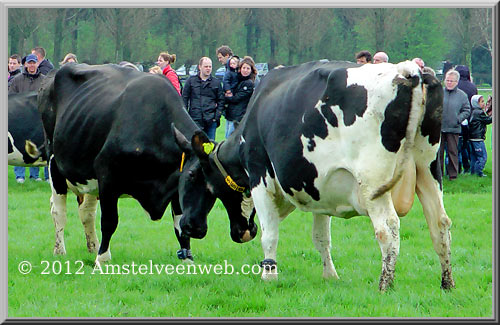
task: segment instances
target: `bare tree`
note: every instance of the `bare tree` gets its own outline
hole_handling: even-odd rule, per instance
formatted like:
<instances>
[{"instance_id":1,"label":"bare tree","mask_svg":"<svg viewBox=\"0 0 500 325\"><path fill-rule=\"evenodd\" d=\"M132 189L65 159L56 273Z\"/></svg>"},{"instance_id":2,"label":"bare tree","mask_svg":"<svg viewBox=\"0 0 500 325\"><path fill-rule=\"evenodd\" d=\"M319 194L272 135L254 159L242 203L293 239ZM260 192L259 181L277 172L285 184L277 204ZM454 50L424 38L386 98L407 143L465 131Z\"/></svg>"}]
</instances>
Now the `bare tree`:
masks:
<instances>
[{"instance_id":1,"label":"bare tree","mask_svg":"<svg viewBox=\"0 0 500 325\"><path fill-rule=\"evenodd\" d=\"M38 8L9 8L8 11L9 29L12 28L18 36L17 47L19 54L27 53L30 49L27 43L27 40L34 36L35 44L37 39L34 35L40 27L46 20L48 15L46 15L46 9Z\"/></svg>"}]
</instances>

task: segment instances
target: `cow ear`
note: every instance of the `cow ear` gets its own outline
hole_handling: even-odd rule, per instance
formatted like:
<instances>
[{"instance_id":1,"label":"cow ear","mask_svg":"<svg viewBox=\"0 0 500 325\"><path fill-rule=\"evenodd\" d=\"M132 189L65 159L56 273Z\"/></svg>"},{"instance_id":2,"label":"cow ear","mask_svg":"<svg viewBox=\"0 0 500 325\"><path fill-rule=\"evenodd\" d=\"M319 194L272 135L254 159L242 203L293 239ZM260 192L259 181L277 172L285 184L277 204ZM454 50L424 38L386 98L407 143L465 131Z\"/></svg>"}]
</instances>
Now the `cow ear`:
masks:
<instances>
[{"instance_id":1,"label":"cow ear","mask_svg":"<svg viewBox=\"0 0 500 325\"><path fill-rule=\"evenodd\" d=\"M191 144L183 134L175 127L174 123L171 123L171 130L174 138L176 142L180 149L184 152L189 153L192 151L191 146Z\"/></svg>"},{"instance_id":2,"label":"cow ear","mask_svg":"<svg viewBox=\"0 0 500 325\"><path fill-rule=\"evenodd\" d=\"M192 148L200 160L205 159L207 159L209 154L214 150L215 146L215 144L207 137L206 133L200 130L197 130L192 137L191 144Z\"/></svg>"}]
</instances>

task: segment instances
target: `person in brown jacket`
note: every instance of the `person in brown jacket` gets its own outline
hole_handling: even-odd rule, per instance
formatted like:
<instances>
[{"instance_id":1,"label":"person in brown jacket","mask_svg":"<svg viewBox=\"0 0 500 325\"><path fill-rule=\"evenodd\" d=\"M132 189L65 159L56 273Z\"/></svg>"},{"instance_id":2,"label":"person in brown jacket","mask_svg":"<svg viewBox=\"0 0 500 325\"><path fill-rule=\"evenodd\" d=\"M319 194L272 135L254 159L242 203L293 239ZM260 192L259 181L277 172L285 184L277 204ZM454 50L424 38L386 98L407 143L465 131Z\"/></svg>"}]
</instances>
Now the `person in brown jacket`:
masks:
<instances>
[{"instance_id":1,"label":"person in brown jacket","mask_svg":"<svg viewBox=\"0 0 500 325\"><path fill-rule=\"evenodd\" d=\"M45 76L41 74L38 68L38 59L36 55L31 54L26 57L25 66L22 73L17 75L12 79L8 89L8 93L18 93L30 91L38 91Z\"/></svg>"}]
</instances>

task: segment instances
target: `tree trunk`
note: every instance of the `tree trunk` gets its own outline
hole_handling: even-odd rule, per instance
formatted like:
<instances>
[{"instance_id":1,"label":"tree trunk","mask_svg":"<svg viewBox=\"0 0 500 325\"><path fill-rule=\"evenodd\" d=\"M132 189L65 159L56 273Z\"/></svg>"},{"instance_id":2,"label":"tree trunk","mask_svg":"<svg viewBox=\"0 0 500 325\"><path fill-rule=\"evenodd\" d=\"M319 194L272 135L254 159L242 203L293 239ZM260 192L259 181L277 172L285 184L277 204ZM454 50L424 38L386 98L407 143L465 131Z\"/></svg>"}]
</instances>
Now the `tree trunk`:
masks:
<instances>
[{"instance_id":1,"label":"tree trunk","mask_svg":"<svg viewBox=\"0 0 500 325\"><path fill-rule=\"evenodd\" d=\"M380 9L374 9L375 21L375 46L376 52L382 51L386 51L385 46L385 41L384 43L385 37L385 15L386 9L382 8L378 8Z\"/></svg>"},{"instance_id":2,"label":"tree trunk","mask_svg":"<svg viewBox=\"0 0 500 325\"><path fill-rule=\"evenodd\" d=\"M60 8L56 10L56 17L54 21L54 52L52 58L55 62L53 63L62 61L61 50L61 44L63 40L63 22L65 15L66 9Z\"/></svg>"},{"instance_id":3,"label":"tree trunk","mask_svg":"<svg viewBox=\"0 0 500 325\"><path fill-rule=\"evenodd\" d=\"M99 46L99 42L101 34L100 29L101 31L101 26L100 21L97 15L96 11L94 11L93 20L94 18L94 30L92 44L92 49L89 56L90 58L90 64L96 64L98 61Z\"/></svg>"},{"instance_id":4,"label":"tree trunk","mask_svg":"<svg viewBox=\"0 0 500 325\"><path fill-rule=\"evenodd\" d=\"M270 61L272 64L276 64L276 42L275 35L273 30L269 30L270 48Z\"/></svg>"},{"instance_id":5,"label":"tree trunk","mask_svg":"<svg viewBox=\"0 0 500 325\"><path fill-rule=\"evenodd\" d=\"M116 33L115 38L115 63L119 63L121 61L122 57L121 50L122 52L122 18L119 11L121 9L115 9L116 13L116 24L115 29Z\"/></svg>"},{"instance_id":6,"label":"tree trunk","mask_svg":"<svg viewBox=\"0 0 500 325\"><path fill-rule=\"evenodd\" d=\"M71 47L72 53L78 53L78 21L79 23L78 14L74 19L74 23L72 35L72 45Z\"/></svg>"}]
</instances>

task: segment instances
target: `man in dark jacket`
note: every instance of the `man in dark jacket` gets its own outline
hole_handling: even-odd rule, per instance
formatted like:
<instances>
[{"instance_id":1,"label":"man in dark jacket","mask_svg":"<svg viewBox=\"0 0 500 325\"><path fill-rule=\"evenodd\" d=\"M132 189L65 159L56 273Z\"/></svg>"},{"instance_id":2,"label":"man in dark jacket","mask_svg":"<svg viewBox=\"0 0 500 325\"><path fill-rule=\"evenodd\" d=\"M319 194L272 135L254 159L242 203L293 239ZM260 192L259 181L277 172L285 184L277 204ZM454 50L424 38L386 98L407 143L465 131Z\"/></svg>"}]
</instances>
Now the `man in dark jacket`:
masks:
<instances>
[{"instance_id":1,"label":"man in dark jacket","mask_svg":"<svg viewBox=\"0 0 500 325\"><path fill-rule=\"evenodd\" d=\"M484 141L486 138L486 126L492 123L492 117L487 115L484 110L485 104L483 96L479 95L474 95L471 99L472 113L471 113L469 130L470 132L470 140L472 149L471 152L471 174L483 177L487 176L483 172L487 159L487 153Z\"/></svg>"},{"instance_id":2,"label":"man in dark jacket","mask_svg":"<svg viewBox=\"0 0 500 325\"><path fill-rule=\"evenodd\" d=\"M37 91L40 87L41 83L45 76L41 74L38 68L38 59L36 55L31 54L26 57L25 63L25 67L22 73L14 77L11 81L8 92L11 93L18 93L30 91Z\"/></svg>"},{"instance_id":3,"label":"man in dark jacket","mask_svg":"<svg viewBox=\"0 0 500 325\"><path fill-rule=\"evenodd\" d=\"M207 135L211 140L215 140L216 129L220 124L220 119L224 106L224 95L220 80L211 76L212 67L212 62L210 58L206 57L202 57L198 63L199 73L188 78L184 86L182 94L185 106L191 117L196 123Z\"/></svg>"},{"instance_id":4,"label":"man in dark jacket","mask_svg":"<svg viewBox=\"0 0 500 325\"><path fill-rule=\"evenodd\" d=\"M39 69L41 74L46 75L50 70L55 69L53 65L49 60L45 58L46 52L44 48L42 47L36 47L32 49L32 54L34 54L37 56L38 60L39 63L38 68Z\"/></svg>"},{"instance_id":5,"label":"man in dark jacket","mask_svg":"<svg viewBox=\"0 0 500 325\"><path fill-rule=\"evenodd\" d=\"M470 170L470 159L471 151L469 141L469 128L468 121L464 120L461 127L461 133L459 137L458 147L459 159L459 172L463 168L463 173L468 173ZM470 103L472 96L477 95L478 92L475 84L471 82L470 72L468 67L464 65L458 65L455 69L460 75L460 79L458 84L458 88L466 93L468 97L469 103Z\"/></svg>"},{"instance_id":6,"label":"man in dark jacket","mask_svg":"<svg viewBox=\"0 0 500 325\"><path fill-rule=\"evenodd\" d=\"M450 180L456 179L458 172L458 153L457 148L459 135L461 131L461 123L470 116L470 105L466 94L457 87L459 78L459 73L454 69L448 71L445 77L445 82L441 131L441 142L439 151L439 155L441 166L441 170L443 173L444 159L444 149L447 145L448 163L447 168Z\"/></svg>"}]
</instances>

